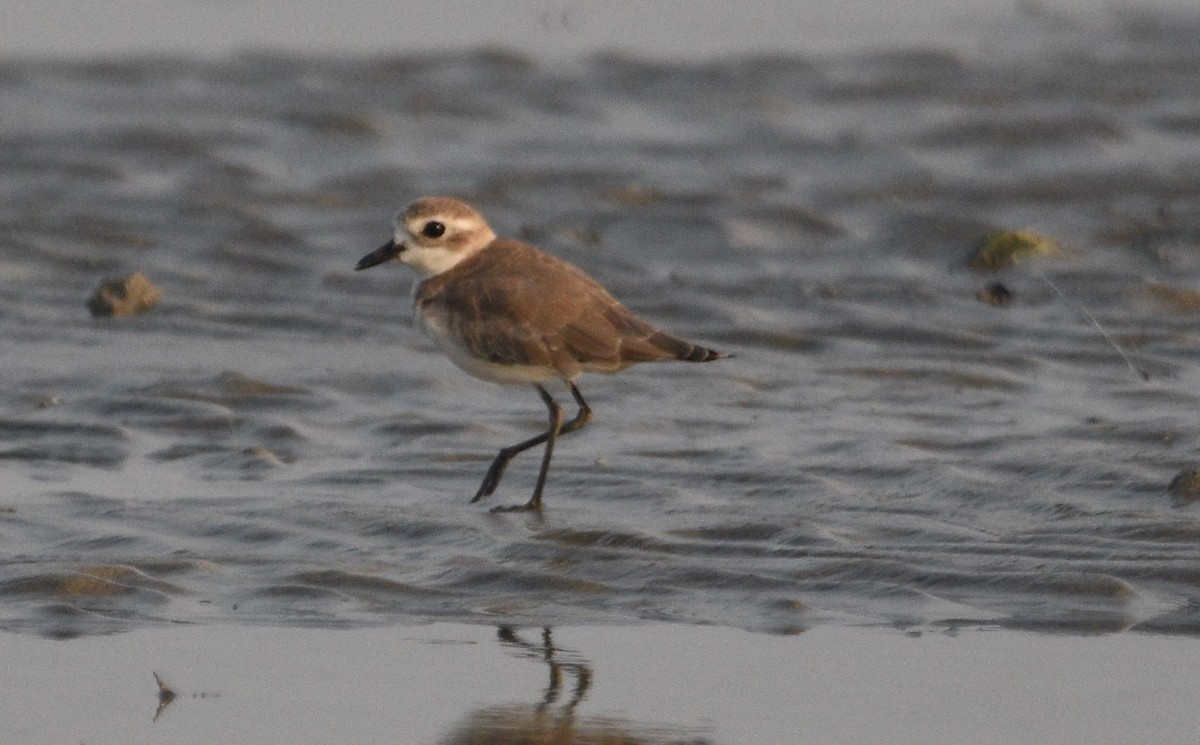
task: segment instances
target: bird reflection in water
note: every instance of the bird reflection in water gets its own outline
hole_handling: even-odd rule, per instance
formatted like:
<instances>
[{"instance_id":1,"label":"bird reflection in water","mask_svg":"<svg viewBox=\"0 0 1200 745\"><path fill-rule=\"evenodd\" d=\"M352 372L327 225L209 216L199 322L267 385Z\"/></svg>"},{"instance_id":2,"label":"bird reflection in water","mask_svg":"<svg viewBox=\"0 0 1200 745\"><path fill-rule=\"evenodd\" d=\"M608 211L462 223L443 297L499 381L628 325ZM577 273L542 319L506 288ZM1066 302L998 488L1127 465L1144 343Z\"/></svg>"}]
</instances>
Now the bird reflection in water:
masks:
<instances>
[{"instance_id":1,"label":"bird reflection in water","mask_svg":"<svg viewBox=\"0 0 1200 745\"><path fill-rule=\"evenodd\" d=\"M551 628L543 628L540 644L524 640L512 627L500 627L497 632L501 644L523 656L539 660L548 666L549 680L539 703L532 705L507 705L484 708L467 716L441 744L449 745L713 745L712 741L692 736L685 728L657 725L645 725L610 717L578 717L575 710L586 696L593 682L592 669L586 661L560 659L563 651L553 645ZM574 680L569 697L561 703L566 676Z\"/></svg>"}]
</instances>

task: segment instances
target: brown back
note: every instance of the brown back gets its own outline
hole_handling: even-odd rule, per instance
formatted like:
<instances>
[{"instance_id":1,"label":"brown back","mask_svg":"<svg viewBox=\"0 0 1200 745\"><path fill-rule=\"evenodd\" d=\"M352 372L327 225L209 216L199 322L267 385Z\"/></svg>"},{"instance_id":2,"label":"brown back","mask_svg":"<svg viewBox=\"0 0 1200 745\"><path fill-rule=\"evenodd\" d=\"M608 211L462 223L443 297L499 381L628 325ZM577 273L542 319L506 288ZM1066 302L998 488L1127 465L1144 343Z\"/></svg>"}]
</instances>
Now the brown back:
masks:
<instances>
[{"instance_id":1,"label":"brown back","mask_svg":"<svg viewBox=\"0 0 1200 745\"><path fill-rule=\"evenodd\" d=\"M615 372L638 362L669 360L707 361L723 356L660 331L627 309L602 287L575 266L516 240L499 239L453 268L422 283L415 299L416 307L443 327L481 359L499 364L553 367L564 379L573 379L583 372Z\"/></svg>"}]
</instances>

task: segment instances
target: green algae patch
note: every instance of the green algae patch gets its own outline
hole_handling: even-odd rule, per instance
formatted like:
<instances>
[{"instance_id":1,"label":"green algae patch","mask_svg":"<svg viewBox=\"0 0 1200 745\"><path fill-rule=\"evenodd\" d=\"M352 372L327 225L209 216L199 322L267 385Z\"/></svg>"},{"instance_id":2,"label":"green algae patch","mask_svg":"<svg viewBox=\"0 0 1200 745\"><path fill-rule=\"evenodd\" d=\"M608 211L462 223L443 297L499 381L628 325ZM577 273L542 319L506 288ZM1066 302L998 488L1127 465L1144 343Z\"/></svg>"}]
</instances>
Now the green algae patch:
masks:
<instances>
[{"instance_id":1,"label":"green algae patch","mask_svg":"<svg viewBox=\"0 0 1200 745\"><path fill-rule=\"evenodd\" d=\"M1200 312L1200 291L1178 287L1162 283L1152 283L1147 288L1147 292L1156 303L1170 310L1181 313L1195 313Z\"/></svg>"},{"instance_id":2,"label":"green algae patch","mask_svg":"<svg viewBox=\"0 0 1200 745\"><path fill-rule=\"evenodd\" d=\"M1019 231L1002 231L990 235L971 259L971 268L978 271L997 271L1014 265L1030 258L1057 256L1065 253L1063 246L1053 239L1028 230Z\"/></svg>"}]
</instances>

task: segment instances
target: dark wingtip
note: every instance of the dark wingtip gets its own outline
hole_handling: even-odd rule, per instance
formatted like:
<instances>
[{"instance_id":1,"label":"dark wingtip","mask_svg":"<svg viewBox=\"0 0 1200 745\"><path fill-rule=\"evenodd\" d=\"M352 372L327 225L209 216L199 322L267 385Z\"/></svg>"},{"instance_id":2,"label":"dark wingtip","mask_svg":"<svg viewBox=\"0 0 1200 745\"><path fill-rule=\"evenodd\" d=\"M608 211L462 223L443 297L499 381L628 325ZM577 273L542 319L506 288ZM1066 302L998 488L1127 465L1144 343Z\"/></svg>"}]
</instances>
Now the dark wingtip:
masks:
<instances>
[{"instance_id":1,"label":"dark wingtip","mask_svg":"<svg viewBox=\"0 0 1200 745\"><path fill-rule=\"evenodd\" d=\"M733 355L716 351L687 341L661 331L655 331L645 340L653 347L655 352L639 359L626 358L627 361L673 360L692 362L708 362L733 356Z\"/></svg>"},{"instance_id":2,"label":"dark wingtip","mask_svg":"<svg viewBox=\"0 0 1200 745\"><path fill-rule=\"evenodd\" d=\"M693 345L690 351L679 359L692 362L708 362L733 357L734 355L720 352L697 345Z\"/></svg>"}]
</instances>

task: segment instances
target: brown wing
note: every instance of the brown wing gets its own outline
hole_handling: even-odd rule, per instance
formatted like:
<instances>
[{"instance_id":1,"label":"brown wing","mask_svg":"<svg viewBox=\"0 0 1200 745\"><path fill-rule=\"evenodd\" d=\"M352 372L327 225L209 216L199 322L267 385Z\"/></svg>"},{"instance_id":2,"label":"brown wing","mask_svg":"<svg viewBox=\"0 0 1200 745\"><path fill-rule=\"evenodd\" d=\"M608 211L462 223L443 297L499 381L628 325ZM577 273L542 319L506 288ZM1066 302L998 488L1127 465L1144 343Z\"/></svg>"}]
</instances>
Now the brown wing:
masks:
<instances>
[{"instance_id":1,"label":"brown wing","mask_svg":"<svg viewBox=\"0 0 1200 745\"><path fill-rule=\"evenodd\" d=\"M424 283L417 299L424 313L434 313L460 342L484 359L494 363L553 367L563 378L574 378L584 371L613 372L638 362L672 359L712 359L719 355L666 334L629 311L592 279L572 265L517 241L501 240L455 268Z\"/></svg>"}]
</instances>

